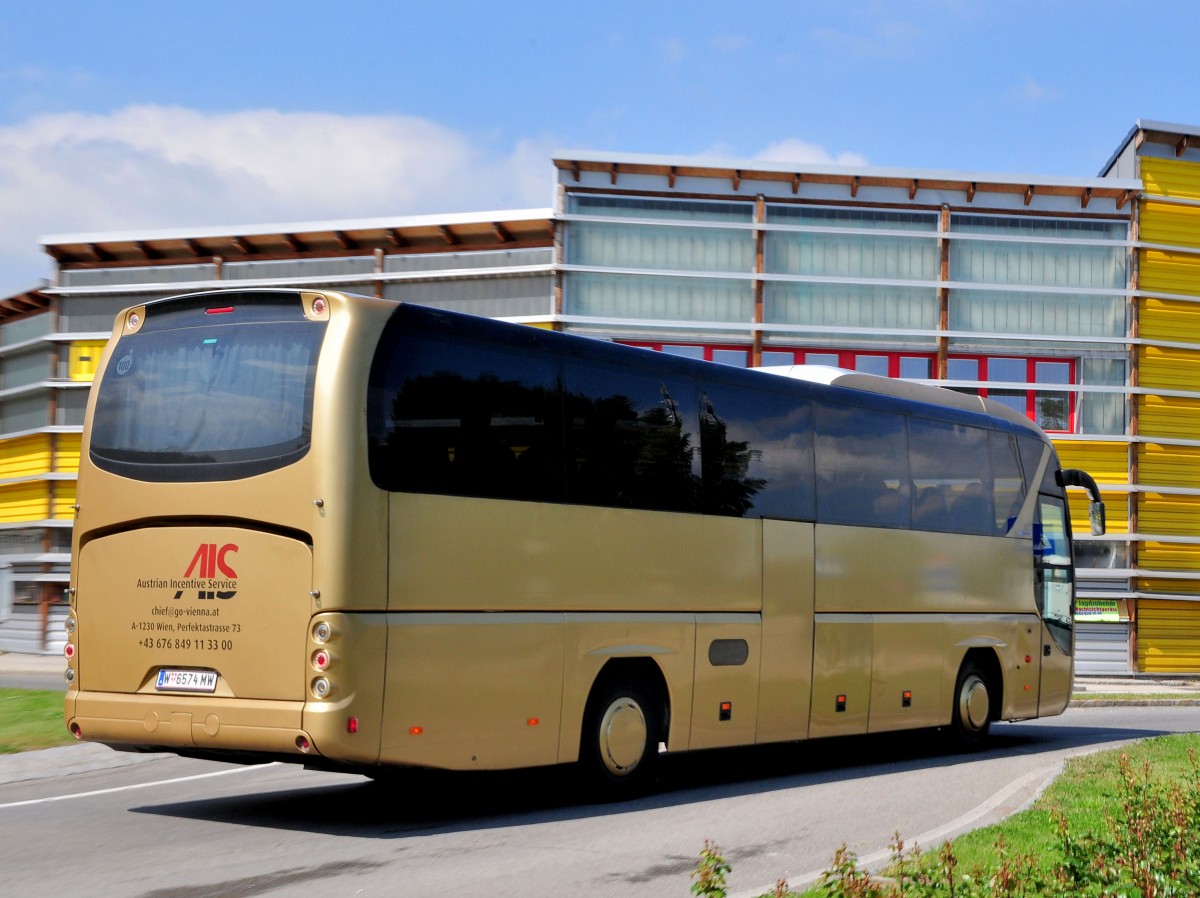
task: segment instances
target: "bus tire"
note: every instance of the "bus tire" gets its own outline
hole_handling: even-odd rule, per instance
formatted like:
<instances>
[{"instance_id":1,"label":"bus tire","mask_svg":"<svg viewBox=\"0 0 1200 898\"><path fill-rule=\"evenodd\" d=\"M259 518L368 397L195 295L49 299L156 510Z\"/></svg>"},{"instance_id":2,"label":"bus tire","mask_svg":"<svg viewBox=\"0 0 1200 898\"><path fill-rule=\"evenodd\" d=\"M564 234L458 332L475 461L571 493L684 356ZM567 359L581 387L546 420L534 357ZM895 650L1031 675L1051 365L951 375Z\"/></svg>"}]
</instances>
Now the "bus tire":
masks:
<instances>
[{"instance_id":1,"label":"bus tire","mask_svg":"<svg viewBox=\"0 0 1200 898\"><path fill-rule=\"evenodd\" d=\"M993 716L993 692L986 670L976 661L968 657L960 669L955 686L952 719L952 736L963 747L977 747L986 741Z\"/></svg>"},{"instance_id":2,"label":"bus tire","mask_svg":"<svg viewBox=\"0 0 1200 898\"><path fill-rule=\"evenodd\" d=\"M583 776L591 796L601 800L621 800L644 793L654 783L663 723L663 706L653 689L630 679L623 678L597 684L588 702L584 717L580 755Z\"/></svg>"}]
</instances>

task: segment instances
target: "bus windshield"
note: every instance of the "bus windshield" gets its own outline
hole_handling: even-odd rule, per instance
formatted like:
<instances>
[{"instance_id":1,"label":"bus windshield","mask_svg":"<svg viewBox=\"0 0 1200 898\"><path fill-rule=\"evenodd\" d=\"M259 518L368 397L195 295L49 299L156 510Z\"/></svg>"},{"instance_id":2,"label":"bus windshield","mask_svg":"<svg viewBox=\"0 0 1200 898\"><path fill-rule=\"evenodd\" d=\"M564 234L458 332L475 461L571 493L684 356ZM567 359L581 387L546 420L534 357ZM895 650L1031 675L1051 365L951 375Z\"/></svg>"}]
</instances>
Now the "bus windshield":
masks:
<instances>
[{"instance_id":1,"label":"bus windshield","mask_svg":"<svg viewBox=\"0 0 1200 898\"><path fill-rule=\"evenodd\" d=\"M311 435L311 413L315 367L325 326L301 320L277 321L263 328L261 314L212 316L219 324L190 316L153 323L152 308L141 332L124 338L110 359L96 401L90 455L98 466L113 473L150 481L202 481L252 476L295 461L307 451Z\"/></svg>"}]
</instances>

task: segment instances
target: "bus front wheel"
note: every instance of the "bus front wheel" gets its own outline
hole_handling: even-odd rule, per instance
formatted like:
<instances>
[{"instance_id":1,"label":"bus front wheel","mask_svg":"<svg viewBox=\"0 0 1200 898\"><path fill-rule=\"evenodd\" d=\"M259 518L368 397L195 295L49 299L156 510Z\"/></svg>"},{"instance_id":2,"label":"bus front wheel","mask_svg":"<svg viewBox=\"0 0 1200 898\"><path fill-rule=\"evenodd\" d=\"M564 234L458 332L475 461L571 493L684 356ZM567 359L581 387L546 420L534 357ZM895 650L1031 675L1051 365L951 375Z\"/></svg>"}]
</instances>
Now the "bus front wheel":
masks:
<instances>
[{"instance_id":1,"label":"bus front wheel","mask_svg":"<svg viewBox=\"0 0 1200 898\"><path fill-rule=\"evenodd\" d=\"M968 660L960 670L955 687L952 726L953 736L963 745L973 747L982 743L987 738L992 718L992 695L986 673L976 662Z\"/></svg>"},{"instance_id":2,"label":"bus front wheel","mask_svg":"<svg viewBox=\"0 0 1200 898\"><path fill-rule=\"evenodd\" d=\"M580 758L585 776L595 796L602 799L617 800L641 793L653 782L662 726L662 710L652 691L637 682L619 680L608 684L599 684L589 700L585 715Z\"/></svg>"}]
</instances>

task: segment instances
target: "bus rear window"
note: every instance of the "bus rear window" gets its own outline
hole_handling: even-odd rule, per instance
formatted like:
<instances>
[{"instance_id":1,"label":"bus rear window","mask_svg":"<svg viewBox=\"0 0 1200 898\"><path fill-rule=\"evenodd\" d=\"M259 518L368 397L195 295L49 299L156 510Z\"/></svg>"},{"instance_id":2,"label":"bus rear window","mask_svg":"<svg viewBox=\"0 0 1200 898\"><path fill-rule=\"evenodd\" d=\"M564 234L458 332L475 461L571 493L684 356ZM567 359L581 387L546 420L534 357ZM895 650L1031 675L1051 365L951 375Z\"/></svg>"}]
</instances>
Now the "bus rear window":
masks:
<instances>
[{"instance_id":1,"label":"bus rear window","mask_svg":"<svg viewBox=\"0 0 1200 898\"><path fill-rule=\"evenodd\" d=\"M307 452L311 436L313 384L324 324L307 321L218 320L222 323L197 323L191 315L172 328L168 321L122 338L110 358L99 387L92 423L90 457L102 470L144 481L171 482L231 480L251 476L291 464Z\"/></svg>"}]
</instances>

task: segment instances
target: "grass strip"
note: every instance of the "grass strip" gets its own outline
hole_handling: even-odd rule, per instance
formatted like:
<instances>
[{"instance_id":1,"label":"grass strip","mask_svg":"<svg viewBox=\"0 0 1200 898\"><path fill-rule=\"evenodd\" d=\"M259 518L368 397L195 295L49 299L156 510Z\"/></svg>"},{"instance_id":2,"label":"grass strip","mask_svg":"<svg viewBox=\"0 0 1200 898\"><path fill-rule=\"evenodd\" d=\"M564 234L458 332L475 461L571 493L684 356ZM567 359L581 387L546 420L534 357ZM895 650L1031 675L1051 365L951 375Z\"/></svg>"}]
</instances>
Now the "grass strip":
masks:
<instances>
[{"instance_id":1,"label":"grass strip","mask_svg":"<svg viewBox=\"0 0 1200 898\"><path fill-rule=\"evenodd\" d=\"M59 690L32 690L9 688L0 688L0 754L8 754L69 744L75 741L66 730L64 719L64 693Z\"/></svg>"}]
</instances>

